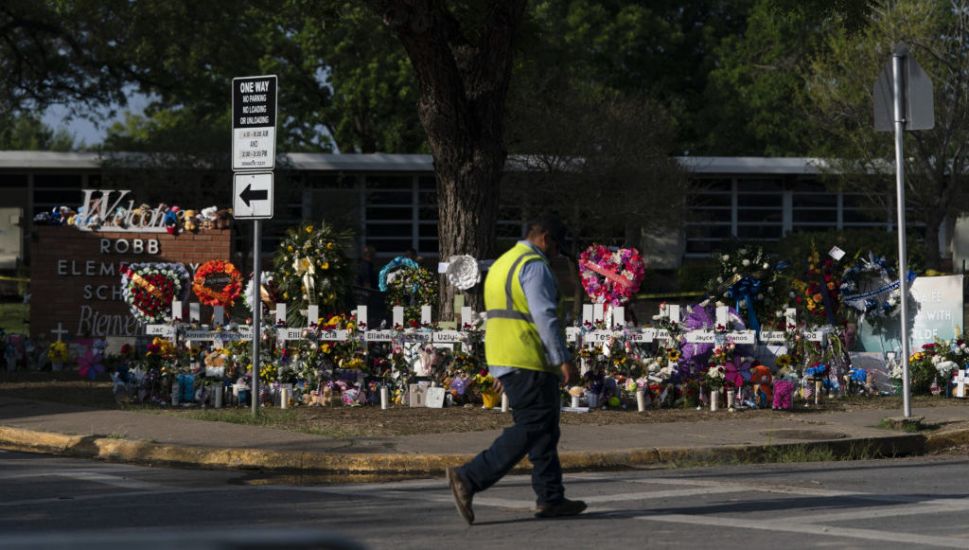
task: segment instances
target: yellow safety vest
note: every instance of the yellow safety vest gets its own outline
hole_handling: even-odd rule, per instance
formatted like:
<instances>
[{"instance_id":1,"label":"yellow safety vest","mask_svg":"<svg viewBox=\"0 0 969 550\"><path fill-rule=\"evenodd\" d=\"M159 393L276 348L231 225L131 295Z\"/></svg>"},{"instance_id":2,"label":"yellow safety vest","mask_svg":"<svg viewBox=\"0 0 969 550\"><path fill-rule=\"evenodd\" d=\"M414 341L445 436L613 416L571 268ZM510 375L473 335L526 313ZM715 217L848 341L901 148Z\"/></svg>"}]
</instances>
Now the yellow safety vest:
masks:
<instances>
[{"instance_id":1,"label":"yellow safety vest","mask_svg":"<svg viewBox=\"0 0 969 550\"><path fill-rule=\"evenodd\" d=\"M530 312L527 300L519 278L521 270L526 263L533 261L546 261L542 255L536 253L531 247L519 243L497 259L489 270L484 287L484 294L487 320L485 342L486 361L490 365L512 367L540 371L555 371L548 363L544 346Z\"/></svg>"}]
</instances>

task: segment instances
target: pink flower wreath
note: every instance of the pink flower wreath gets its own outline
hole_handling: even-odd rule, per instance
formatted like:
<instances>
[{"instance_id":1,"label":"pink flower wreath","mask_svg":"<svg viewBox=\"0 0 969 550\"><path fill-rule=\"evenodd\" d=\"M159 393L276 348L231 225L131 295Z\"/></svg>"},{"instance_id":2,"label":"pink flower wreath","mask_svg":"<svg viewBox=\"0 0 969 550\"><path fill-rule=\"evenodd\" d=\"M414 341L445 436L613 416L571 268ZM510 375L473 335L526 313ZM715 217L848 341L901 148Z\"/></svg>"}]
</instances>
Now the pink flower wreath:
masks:
<instances>
[{"instance_id":1,"label":"pink flower wreath","mask_svg":"<svg viewBox=\"0 0 969 550\"><path fill-rule=\"evenodd\" d=\"M617 306L627 303L639 289L645 276L645 264L638 250L634 248L623 248L613 251L601 244L593 244L580 254L578 263L582 286L594 303L604 303Z\"/></svg>"}]
</instances>

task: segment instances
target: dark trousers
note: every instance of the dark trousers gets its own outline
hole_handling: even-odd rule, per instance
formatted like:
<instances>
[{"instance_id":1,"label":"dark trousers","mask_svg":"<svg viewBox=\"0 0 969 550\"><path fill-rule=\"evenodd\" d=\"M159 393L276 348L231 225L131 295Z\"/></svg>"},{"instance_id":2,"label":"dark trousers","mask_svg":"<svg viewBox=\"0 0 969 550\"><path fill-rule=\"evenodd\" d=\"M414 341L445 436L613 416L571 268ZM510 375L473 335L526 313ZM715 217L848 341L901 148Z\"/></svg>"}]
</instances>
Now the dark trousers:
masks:
<instances>
[{"instance_id":1,"label":"dark trousers","mask_svg":"<svg viewBox=\"0 0 969 550\"><path fill-rule=\"evenodd\" d=\"M482 452L458 470L474 492L482 491L492 486L511 470L526 454L533 465L532 484L539 505L561 502L564 498L564 488L562 482L562 473L557 450L560 433L559 425L561 402L558 376L552 373L519 369L500 378L513 410L514 425L506 429L493 443L490 448Z\"/></svg>"}]
</instances>

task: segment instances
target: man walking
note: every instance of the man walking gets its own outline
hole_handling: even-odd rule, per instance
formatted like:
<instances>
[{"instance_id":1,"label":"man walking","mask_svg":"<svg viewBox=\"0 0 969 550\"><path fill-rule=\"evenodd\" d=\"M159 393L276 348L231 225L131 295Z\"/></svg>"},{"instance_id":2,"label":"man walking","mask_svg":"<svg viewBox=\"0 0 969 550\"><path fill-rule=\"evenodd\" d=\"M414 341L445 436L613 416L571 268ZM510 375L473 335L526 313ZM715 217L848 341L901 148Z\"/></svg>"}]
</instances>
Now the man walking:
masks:
<instances>
[{"instance_id":1,"label":"man walking","mask_svg":"<svg viewBox=\"0 0 969 550\"><path fill-rule=\"evenodd\" d=\"M585 502L565 499L557 447L560 435L559 422L561 403L560 380L566 384L578 381L578 372L570 360L564 344L562 328L556 314L558 295L556 282L547 260L557 255L565 233L564 227L557 219L549 217L528 225L527 236L494 262L486 278L484 292L487 319L485 344L486 360L498 386L503 387L513 410L514 425L506 429L490 447L459 468L448 468L447 475L458 511L470 525L474 520L472 505L473 495L494 485L527 454L533 465L532 485L537 497L536 516L545 518L577 515L586 509Z\"/></svg>"}]
</instances>

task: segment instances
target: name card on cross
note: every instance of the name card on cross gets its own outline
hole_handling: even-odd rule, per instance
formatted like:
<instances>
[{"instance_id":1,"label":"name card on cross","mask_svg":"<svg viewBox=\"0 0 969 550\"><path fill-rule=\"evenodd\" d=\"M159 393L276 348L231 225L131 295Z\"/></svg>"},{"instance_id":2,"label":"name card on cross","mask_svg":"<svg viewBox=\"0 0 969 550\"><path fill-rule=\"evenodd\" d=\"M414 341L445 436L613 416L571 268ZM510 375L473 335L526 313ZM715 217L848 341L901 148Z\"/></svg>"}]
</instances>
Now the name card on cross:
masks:
<instances>
[{"instance_id":1,"label":"name card on cross","mask_svg":"<svg viewBox=\"0 0 969 550\"><path fill-rule=\"evenodd\" d=\"M734 342L736 344L756 344L756 333L752 330L745 330L743 331L735 331L727 334L727 338Z\"/></svg>"},{"instance_id":2,"label":"name card on cross","mask_svg":"<svg viewBox=\"0 0 969 550\"><path fill-rule=\"evenodd\" d=\"M824 332L822 331L805 331L804 336L806 340L814 342L820 342L823 340Z\"/></svg>"},{"instance_id":3,"label":"name card on cross","mask_svg":"<svg viewBox=\"0 0 969 550\"><path fill-rule=\"evenodd\" d=\"M416 332L412 333L406 333L402 334L397 338L403 343L426 343L431 341L432 337L431 333L425 332Z\"/></svg>"},{"instance_id":4,"label":"name card on cross","mask_svg":"<svg viewBox=\"0 0 969 550\"><path fill-rule=\"evenodd\" d=\"M596 330L588 333L586 337L586 341L590 342L601 343L605 343L609 341L614 335L612 331L604 330Z\"/></svg>"},{"instance_id":5,"label":"name card on cross","mask_svg":"<svg viewBox=\"0 0 969 550\"><path fill-rule=\"evenodd\" d=\"M277 338L281 341L294 340L298 340L302 339L302 333L303 329L297 328L278 328L277 331Z\"/></svg>"},{"instance_id":6,"label":"name card on cross","mask_svg":"<svg viewBox=\"0 0 969 550\"><path fill-rule=\"evenodd\" d=\"M175 337L175 327L168 325L154 324L146 325L146 336L157 336L170 339Z\"/></svg>"},{"instance_id":7,"label":"name card on cross","mask_svg":"<svg viewBox=\"0 0 969 550\"><path fill-rule=\"evenodd\" d=\"M364 333L364 340L368 342L389 342L393 341L395 335L395 331L389 330L369 330Z\"/></svg>"},{"instance_id":8,"label":"name card on cross","mask_svg":"<svg viewBox=\"0 0 969 550\"><path fill-rule=\"evenodd\" d=\"M704 344L716 344L716 335L714 331L699 330L689 332L685 335L687 343Z\"/></svg>"},{"instance_id":9,"label":"name card on cross","mask_svg":"<svg viewBox=\"0 0 969 550\"><path fill-rule=\"evenodd\" d=\"M785 332L781 331L762 331L760 334L760 341L763 343L784 343L786 340L785 336Z\"/></svg>"},{"instance_id":10,"label":"name card on cross","mask_svg":"<svg viewBox=\"0 0 969 550\"><path fill-rule=\"evenodd\" d=\"M348 336L348 330L329 330L327 331L321 331L319 334L319 341L346 341Z\"/></svg>"},{"instance_id":11,"label":"name card on cross","mask_svg":"<svg viewBox=\"0 0 969 550\"><path fill-rule=\"evenodd\" d=\"M463 333L453 330L442 330L433 332L433 343L459 343L465 341L466 337Z\"/></svg>"},{"instance_id":12,"label":"name card on cross","mask_svg":"<svg viewBox=\"0 0 969 550\"><path fill-rule=\"evenodd\" d=\"M647 329L638 330L638 331L633 330L628 332L628 339L633 342L642 343L648 343L653 341L655 337L656 330L647 328Z\"/></svg>"}]
</instances>

